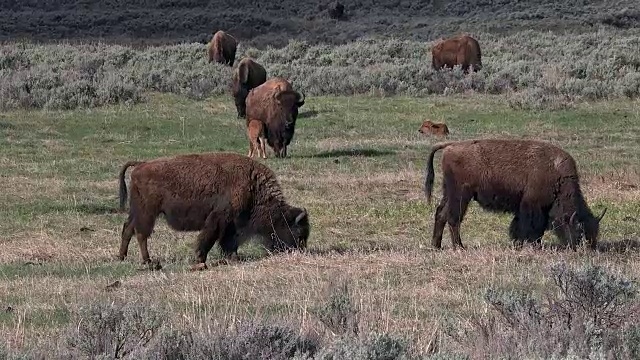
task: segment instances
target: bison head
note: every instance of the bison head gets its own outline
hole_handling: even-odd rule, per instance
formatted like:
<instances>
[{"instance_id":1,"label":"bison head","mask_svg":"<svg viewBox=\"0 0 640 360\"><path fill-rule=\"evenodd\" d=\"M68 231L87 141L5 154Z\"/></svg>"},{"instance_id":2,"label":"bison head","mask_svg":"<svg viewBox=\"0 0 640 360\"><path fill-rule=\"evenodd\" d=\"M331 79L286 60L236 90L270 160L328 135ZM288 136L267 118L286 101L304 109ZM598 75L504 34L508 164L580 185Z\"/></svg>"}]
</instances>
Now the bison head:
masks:
<instances>
[{"instance_id":1,"label":"bison head","mask_svg":"<svg viewBox=\"0 0 640 360\"><path fill-rule=\"evenodd\" d=\"M272 226L273 232L271 236L271 249L278 251L282 251L296 249L305 249L307 245L307 240L310 233L310 228L308 211L304 208L289 207L276 218L272 218Z\"/></svg>"},{"instance_id":2,"label":"bison head","mask_svg":"<svg viewBox=\"0 0 640 360\"><path fill-rule=\"evenodd\" d=\"M293 109L294 107L298 108L303 106L305 102L305 98L304 94L291 90L282 91L277 94L276 97L277 102L283 107L287 109Z\"/></svg>"},{"instance_id":3,"label":"bison head","mask_svg":"<svg viewBox=\"0 0 640 360\"><path fill-rule=\"evenodd\" d=\"M578 217L576 212L573 213L569 221L570 226L577 234L576 238L581 238L583 234L592 249L596 247L597 242L599 234L599 224L608 209L605 208L600 216L596 217L592 216L590 213L583 219L578 220Z\"/></svg>"},{"instance_id":4,"label":"bison head","mask_svg":"<svg viewBox=\"0 0 640 360\"><path fill-rule=\"evenodd\" d=\"M248 77L248 71L247 67L241 64L236 70L233 75L232 84L232 95L234 99L235 105L237 109L237 117L242 118L246 116L246 99L250 91L247 85Z\"/></svg>"}]
</instances>

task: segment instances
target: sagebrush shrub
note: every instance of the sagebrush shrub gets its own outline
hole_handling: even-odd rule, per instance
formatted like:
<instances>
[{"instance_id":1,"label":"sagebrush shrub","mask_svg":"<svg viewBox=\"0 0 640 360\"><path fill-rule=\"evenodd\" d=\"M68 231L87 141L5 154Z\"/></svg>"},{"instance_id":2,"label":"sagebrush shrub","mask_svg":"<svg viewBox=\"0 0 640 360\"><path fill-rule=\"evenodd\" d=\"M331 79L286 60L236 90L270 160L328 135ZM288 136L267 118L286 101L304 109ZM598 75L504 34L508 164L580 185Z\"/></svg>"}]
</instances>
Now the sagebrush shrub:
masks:
<instances>
[{"instance_id":1,"label":"sagebrush shrub","mask_svg":"<svg viewBox=\"0 0 640 360\"><path fill-rule=\"evenodd\" d=\"M367 94L381 96L398 95L421 96L473 92L508 95L511 106L524 109L562 108L580 101L640 96L640 55L637 51L637 31L631 29L598 28L592 32L579 34L571 33L565 34L528 30L502 34L475 32L481 44L483 67L479 72L464 75L460 69L436 71L431 68L431 47L436 41L424 42L394 38L384 39L363 38L344 45L311 45L305 41L291 40L287 46L278 49L270 47L262 50L240 46L236 58L251 55L267 69L268 77L281 76L291 80L295 88L310 96ZM198 99L229 93L232 68L219 64L206 62L206 44L193 43L139 49L120 45L61 45L10 44L0 45L0 110L22 108L61 108L90 107L123 102L135 103L143 100L141 95L148 91L170 92Z\"/></svg>"},{"instance_id":2,"label":"sagebrush shrub","mask_svg":"<svg viewBox=\"0 0 640 360\"><path fill-rule=\"evenodd\" d=\"M470 330L449 330L449 334L458 341L470 347L476 355L489 356L502 356L520 358L557 358L574 357L578 358L593 357L633 358L640 348L640 336L638 330L640 323L634 301L637 290L631 281L611 274L602 267L587 264L580 268L572 268L562 263L551 266L550 272L553 288L543 300L524 290L513 289L509 290L490 288L485 292L485 300L494 311L487 316L476 316L471 319L473 326Z\"/></svg>"}]
</instances>

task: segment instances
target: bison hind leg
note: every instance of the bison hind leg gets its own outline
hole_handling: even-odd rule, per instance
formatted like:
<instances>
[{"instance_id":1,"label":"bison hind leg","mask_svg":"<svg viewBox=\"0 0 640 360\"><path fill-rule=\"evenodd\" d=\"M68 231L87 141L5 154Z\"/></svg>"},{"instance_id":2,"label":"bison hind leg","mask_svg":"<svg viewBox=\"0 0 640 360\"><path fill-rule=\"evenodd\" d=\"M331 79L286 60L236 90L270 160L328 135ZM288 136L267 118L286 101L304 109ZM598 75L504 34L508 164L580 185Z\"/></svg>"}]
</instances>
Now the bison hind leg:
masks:
<instances>
[{"instance_id":1,"label":"bison hind leg","mask_svg":"<svg viewBox=\"0 0 640 360\"><path fill-rule=\"evenodd\" d=\"M121 237L121 243L119 251L119 258L121 261L125 259L127 255L130 241L133 236L135 232L135 228L134 219L131 213L128 218L124 223L122 228Z\"/></svg>"}]
</instances>

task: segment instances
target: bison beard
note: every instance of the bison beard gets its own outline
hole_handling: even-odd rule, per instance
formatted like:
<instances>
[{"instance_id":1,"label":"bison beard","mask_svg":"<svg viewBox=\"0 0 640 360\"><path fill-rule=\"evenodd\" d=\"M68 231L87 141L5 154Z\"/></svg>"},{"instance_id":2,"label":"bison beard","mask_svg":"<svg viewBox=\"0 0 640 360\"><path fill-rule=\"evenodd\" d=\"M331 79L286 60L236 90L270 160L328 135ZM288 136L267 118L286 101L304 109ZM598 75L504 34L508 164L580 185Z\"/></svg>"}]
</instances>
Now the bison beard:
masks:
<instances>
[{"instance_id":1,"label":"bison beard","mask_svg":"<svg viewBox=\"0 0 640 360\"><path fill-rule=\"evenodd\" d=\"M562 149L545 142L529 140L507 140L488 139L438 143L433 146L428 158L425 185L427 201L431 202L434 174L433 161L436 152L442 149L443 196L435 212L432 246L440 249L444 227L448 223L453 246L464 248L460 236L460 226L470 201L475 200L484 209L496 212L508 212L515 215L508 229L510 236L518 248L525 242L534 242L539 245L546 229L552 229L561 240L575 250L580 238L585 235L591 248L596 247L600 221L606 212L606 208L599 217L594 217L584 199L581 191L575 162L571 156Z\"/></svg>"},{"instance_id":2,"label":"bison beard","mask_svg":"<svg viewBox=\"0 0 640 360\"><path fill-rule=\"evenodd\" d=\"M268 250L277 251L292 249L305 249L309 231L308 211L287 204L273 172L264 165L238 154L226 153L202 154L181 155L171 158L161 158L145 162L128 162L122 168L119 175L120 187L120 204L123 209L127 193L124 176L128 167L136 166L131 175L131 190L129 216L122 229L122 239L119 254L121 260L125 259L131 237L136 234L143 263L150 263L147 241L153 231L157 216L163 214L169 226L176 231L200 231L195 246L196 263L205 264L208 252L218 242L225 258L236 258L239 245L253 235L259 236Z\"/></svg>"}]
</instances>

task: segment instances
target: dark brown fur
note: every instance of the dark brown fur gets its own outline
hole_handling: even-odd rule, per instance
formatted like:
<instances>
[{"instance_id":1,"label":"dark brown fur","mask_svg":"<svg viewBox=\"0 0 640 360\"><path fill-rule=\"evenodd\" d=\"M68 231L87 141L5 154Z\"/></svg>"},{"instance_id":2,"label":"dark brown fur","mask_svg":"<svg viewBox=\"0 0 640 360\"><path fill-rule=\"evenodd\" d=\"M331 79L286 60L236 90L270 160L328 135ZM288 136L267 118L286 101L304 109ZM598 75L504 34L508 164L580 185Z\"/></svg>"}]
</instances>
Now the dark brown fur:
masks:
<instances>
[{"instance_id":1,"label":"dark brown fur","mask_svg":"<svg viewBox=\"0 0 640 360\"><path fill-rule=\"evenodd\" d=\"M449 136L449 129L445 123L435 123L429 120L425 120L421 126L418 131L419 132L424 135L431 134L439 136Z\"/></svg>"},{"instance_id":2,"label":"dark brown fur","mask_svg":"<svg viewBox=\"0 0 640 360\"><path fill-rule=\"evenodd\" d=\"M510 236L518 247L525 241L539 244L546 229L552 228L560 240L575 250L583 231L592 249L596 246L600 222L604 213L599 217L594 217L583 197L579 184L579 178L575 161L567 152L549 143L532 140L513 140L485 139L438 143L433 146L428 158L425 191L427 199L431 202L434 175L433 160L436 152L442 149L443 197L436 210L432 244L436 248L441 248L442 235L445 224L448 223L453 245L463 247L460 236L459 228L471 200L477 201L483 209L498 212L507 212L515 215L509 230Z\"/></svg>"},{"instance_id":3,"label":"dark brown fur","mask_svg":"<svg viewBox=\"0 0 640 360\"><path fill-rule=\"evenodd\" d=\"M260 120L266 125L266 135L269 146L273 148L276 157L282 158L287 156L287 148L294 135L296 121L299 107L304 105L304 95L298 92L294 91L292 85L286 80L282 78L272 78L261 85L251 90L246 100L247 108L246 118Z\"/></svg>"},{"instance_id":4,"label":"dark brown fur","mask_svg":"<svg viewBox=\"0 0 640 360\"><path fill-rule=\"evenodd\" d=\"M161 158L144 162L127 162L120 171L120 203L126 200L125 172L129 166L136 166L131 173L129 217L123 226L119 257L122 261L126 256L131 237L136 233L143 263L150 263L147 240L152 233L157 217L163 213L169 226L176 231L200 231L195 246L196 263L205 264L208 252L217 241L226 258L237 256L237 250L244 240L253 235L259 236L268 250L280 250L305 248L310 229L307 210L289 205L286 201L274 173L268 167L250 158L234 153L203 153Z\"/></svg>"},{"instance_id":5,"label":"dark brown fur","mask_svg":"<svg viewBox=\"0 0 640 360\"><path fill-rule=\"evenodd\" d=\"M337 1L336 1L331 4L330 5L328 11L329 17L333 19L342 19L344 16L344 5Z\"/></svg>"},{"instance_id":6,"label":"dark brown fur","mask_svg":"<svg viewBox=\"0 0 640 360\"><path fill-rule=\"evenodd\" d=\"M264 123L258 120L250 120L247 126L247 134L249 141L249 150L248 157L253 157L256 150L258 157L262 156L263 160L267 158L265 148L266 140L264 132L265 127Z\"/></svg>"},{"instance_id":7,"label":"dark brown fur","mask_svg":"<svg viewBox=\"0 0 640 360\"><path fill-rule=\"evenodd\" d=\"M214 62L225 64L229 66L233 66L237 48L237 40L229 34L219 29L213 36L210 43L208 45L208 59L209 63Z\"/></svg>"},{"instance_id":8,"label":"dark brown fur","mask_svg":"<svg viewBox=\"0 0 640 360\"><path fill-rule=\"evenodd\" d=\"M266 80L267 73L264 67L251 58L243 58L239 63L233 74L232 83L232 95L234 99L237 110L237 117L240 118L245 117L246 113L246 99L250 90L264 83Z\"/></svg>"},{"instance_id":9,"label":"dark brown fur","mask_svg":"<svg viewBox=\"0 0 640 360\"><path fill-rule=\"evenodd\" d=\"M462 35L442 40L432 48L432 65L433 69L438 70L444 67L451 68L460 64L464 72L467 73L471 65L476 72L482 68L481 52L479 44L475 39L467 35Z\"/></svg>"}]
</instances>

